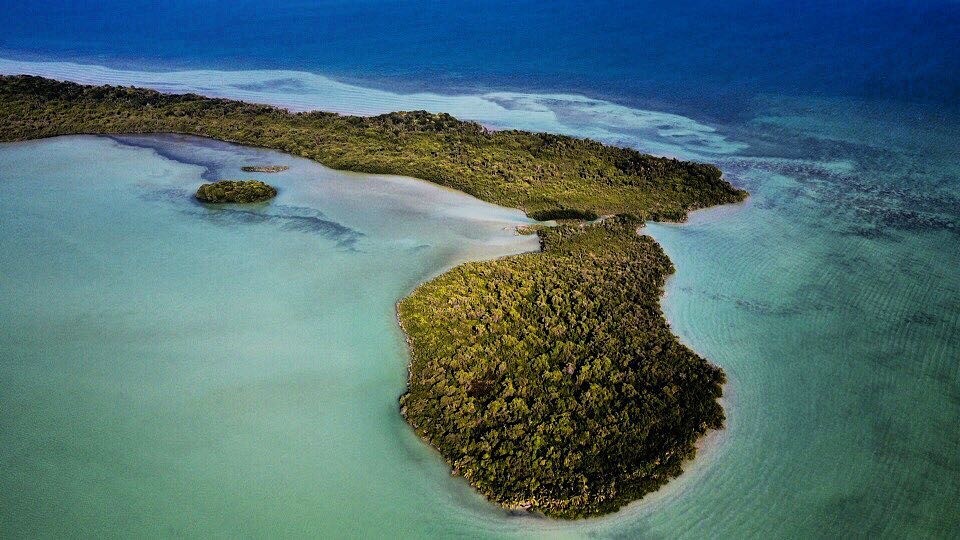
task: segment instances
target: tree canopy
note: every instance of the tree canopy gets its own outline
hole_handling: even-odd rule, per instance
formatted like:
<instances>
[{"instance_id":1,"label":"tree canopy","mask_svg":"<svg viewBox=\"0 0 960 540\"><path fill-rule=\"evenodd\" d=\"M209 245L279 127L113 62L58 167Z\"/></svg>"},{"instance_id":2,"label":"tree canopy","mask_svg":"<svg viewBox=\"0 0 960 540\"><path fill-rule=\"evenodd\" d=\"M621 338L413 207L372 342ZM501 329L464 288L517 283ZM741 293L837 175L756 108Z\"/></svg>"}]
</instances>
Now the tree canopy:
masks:
<instances>
[{"instance_id":1,"label":"tree canopy","mask_svg":"<svg viewBox=\"0 0 960 540\"><path fill-rule=\"evenodd\" d=\"M485 495L504 506L529 508L560 517L576 517L612 511L654 489L680 473L683 460L693 455L695 441L708 429L721 428L725 416L718 403L725 374L691 351L673 336L658 305L665 279L674 269L654 240L636 234L637 222L616 219L600 224L540 229L544 252L464 264L425 284L399 304L399 315L410 342L412 357L408 392L401 399L403 414L419 434L437 448L454 469Z\"/></svg>"},{"instance_id":2,"label":"tree canopy","mask_svg":"<svg viewBox=\"0 0 960 540\"><path fill-rule=\"evenodd\" d=\"M206 183L201 185L196 192L196 199L210 203L251 203L269 200L277 195L277 189L261 181L251 180L221 180L214 183Z\"/></svg>"}]
</instances>

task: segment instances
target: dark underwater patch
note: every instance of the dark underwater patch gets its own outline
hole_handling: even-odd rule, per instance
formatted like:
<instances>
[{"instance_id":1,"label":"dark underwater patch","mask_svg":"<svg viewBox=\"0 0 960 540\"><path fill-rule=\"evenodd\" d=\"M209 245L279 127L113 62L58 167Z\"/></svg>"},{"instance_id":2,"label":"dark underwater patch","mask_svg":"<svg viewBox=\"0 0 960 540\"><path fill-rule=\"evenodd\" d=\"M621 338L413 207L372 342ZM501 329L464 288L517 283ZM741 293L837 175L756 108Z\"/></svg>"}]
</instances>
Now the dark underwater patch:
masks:
<instances>
[{"instance_id":1,"label":"dark underwater patch","mask_svg":"<svg viewBox=\"0 0 960 540\"><path fill-rule=\"evenodd\" d=\"M335 242L338 247L351 251L356 251L356 244L364 234L334 221L328 220L322 212L310 208L284 205L219 205L214 207L196 200L191 191L175 188L153 190L143 194L141 198L148 201L165 202L183 206L181 213L221 226L266 225L276 226L282 230L301 232L318 235Z\"/></svg>"},{"instance_id":2,"label":"dark underwater patch","mask_svg":"<svg viewBox=\"0 0 960 540\"><path fill-rule=\"evenodd\" d=\"M246 83L241 83L229 85L234 88L247 91L276 91L286 93L291 93L302 94L306 93L310 90L301 80L294 78L280 78L263 81Z\"/></svg>"},{"instance_id":3,"label":"dark underwater patch","mask_svg":"<svg viewBox=\"0 0 960 540\"><path fill-rule=\"evenodd\" d=\"M334 221L324 218L322 213L308 208L287 206L277 206L261 209L251 209L236 207L209 208L204 205L198 205L203 207L185 211L185 213L195 216L212 223L225 226L266 224L276 226L283 230L316 234L335 242L338 247L353 251L356 250L356 243L364 234Z\"/></svg>"},{"instance_id":4,"label":"dark underwater patch","mask_svg":"<svg viewBox=\"0 0 960 540\"><path fill-rule=\"evenodd\" d=\"M947 231L960 234L960 198L956 194L957 178L946 177L921 159L910 160L889 150L837 141L803 139L805 143L814 144L821 162L798 159L732 158L720 161L726 174L749 178L751 173L766 172L790 178L797 183L797 187L785 187L778 199L755 203L767 207L791 204L793 199L811 200L822 214L842 212L851 225L840 233L867 238L891 238L893 232ZM857 156L851 171L837 171L823 165L823 161ZM897 179L895 183L877 183L878 178Z\"/></svg>"}]
</instances>

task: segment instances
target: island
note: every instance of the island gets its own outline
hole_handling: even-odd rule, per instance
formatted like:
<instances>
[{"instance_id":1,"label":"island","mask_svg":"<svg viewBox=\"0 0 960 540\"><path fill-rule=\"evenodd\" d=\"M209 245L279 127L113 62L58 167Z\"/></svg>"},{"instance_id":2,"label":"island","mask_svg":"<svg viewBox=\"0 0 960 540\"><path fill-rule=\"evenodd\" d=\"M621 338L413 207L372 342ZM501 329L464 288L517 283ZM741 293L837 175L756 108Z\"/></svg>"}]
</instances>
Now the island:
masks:
<instances>
[{"instance_id":1,"label":"island","mask_svg":"<svg viewBox=\"0 0 960 540\"><path fill-rule=\"evenodd\" d=\"M285 171L289 169L289 166L279 165L267 165L265 166L242 166L241 169L244 172L272 173L277 173Z\"/></svg>"},{"instance_id":2,"label":"island","mask_svg":"<svg viewBox=\"0 0 960 540\"><path fill-rule=\"evenodd\" d=\"M681 472L682 461L694 455L696 439L708 430L723 427L724 413L718 402L725 374L682 345L671 332L658 305L666 278L674 268L653 239L636 234L641 222L620 216L594 224L571 224L539 229L542 252L464 264L425 284L399 303L400 320L409 338L412 358L407 392L401 399L402 413L418 434L438 449L454 469L482 493L507 508L536 510L554 517L572 518L609 512L657 488Z\"/></svg>"},{"instance_id":3,"label":"island","mask_svg":"<svg viewBox=\"0 0 960 540\"><path fill-rule=\"evenodd\" d=\"M725 423L720 399L725 373L682 344L672 333L660 307L664 284L674 267L654 240L637 232L646 220L684 221L691 210L741 201L748 195L726 181L716 166L653 156L584 139L514 130L494 130L441 113L414 111L362 117L323 112L290 112L282 108L190 94L174 95L138 88L81 85L29 76L0 76L0 142L75 134L180 133L269 148L312 159L337 169L418 177L500 205L520 208L535 220L558 220L555 226L528 227L523 232L539 235L541 251L489 261L465 263L423 284L397 304L397 313L410 345L409 387L400 399L400 412L420 437L435 448L456 473L491 500L509 509L523 509L565 519L609 513L657 488L681 473L684 462L695 455L697 439Z\"/></svg>"},{"instance_id":4,"label":"island","mask_svg":"<svg viewBox=\"0 0 960 540\"><path fill-rule=\"evenodd\" d=\"M261 181L251 180L221 180L216 182L203 184L199 187L195 195L198 200L209 203L251 203L265 201L271 199L277 195L277 189Z\"/></svg>"}]
</instances>

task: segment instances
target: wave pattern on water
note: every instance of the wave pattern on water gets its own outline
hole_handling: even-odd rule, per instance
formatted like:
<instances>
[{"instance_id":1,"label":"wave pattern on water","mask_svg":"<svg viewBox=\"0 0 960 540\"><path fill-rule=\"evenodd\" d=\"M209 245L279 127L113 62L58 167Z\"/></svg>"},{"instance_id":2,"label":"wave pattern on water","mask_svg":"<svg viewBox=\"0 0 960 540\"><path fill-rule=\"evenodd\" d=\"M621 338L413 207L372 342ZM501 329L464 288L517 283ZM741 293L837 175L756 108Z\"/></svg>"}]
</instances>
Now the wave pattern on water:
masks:
<instances>
[{"instance_id":1,"label":"wave pattern on water","mask_svg":"<svg viewBox=\"0 0 960 540\"><path fill-rule=\"evenodd\" d=\"M555 133L574 133L606 142L638 147L653 153L665 155L724 155L743 150L744 144L731 141L711 127L680 115L625 107L606 101L568 94L527 94L502 92L472 95L447 95L424 93L400 94L343 83L321 75L294 71L229 71L197 70L160 73L122 70L63 62L34 62L0 59L0 74L25 73L89 84L135 85L172 93L193 93L275 105L297 110L323 110L350 114L373 115L400 110L424 110L449 113L460 118L479 122L494 128L524 129Z\"/></svg>"}]
</instances>

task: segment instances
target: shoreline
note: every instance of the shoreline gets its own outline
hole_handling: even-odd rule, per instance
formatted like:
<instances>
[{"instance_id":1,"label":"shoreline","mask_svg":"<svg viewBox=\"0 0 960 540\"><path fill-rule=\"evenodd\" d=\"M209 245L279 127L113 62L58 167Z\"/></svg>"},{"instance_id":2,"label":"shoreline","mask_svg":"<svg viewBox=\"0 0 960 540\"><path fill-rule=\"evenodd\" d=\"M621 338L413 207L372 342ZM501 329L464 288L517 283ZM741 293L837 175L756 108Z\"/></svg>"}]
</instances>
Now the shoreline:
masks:
<instances>
[{"instance_id":1,"label":"shoreline","mask_svg":"<svg viewBox=\"0 0 960 540\"><path fill-rule=\"evenodd\" d=\"M637 148L654 155L707 161L743 150L748 145L731 139L714 128L680 112L651 108L592 93L497 89L450 94L421 91L405 93L376 85L369 87L354 81L306 71L284 69L230 70L181 68L158 72L118 68L83 62L19 60L0 56L0 75L27 73L80 84L133 86L151 88L166 93L190 93L276 106L304 112L323 110L348 115L371 116L398 110L422 109L437 112L443 111L458 117L501 130L515 129L566 135L597 140L606 144ZM569 109L592 118L588 126L564 123L563 111ZM297 85L298 91L284 93L282 89L274 90L269 85L278 81L286 81ZM608 120L611 114L622 118L625 124ZM624 125L643 133L630 134L623 131Z\"/></svg>"},{"instance_id":2,"label":"shoreline","mask_svg":"<svg viewBox=\"0 0 960 540\"><path fill-rule=\"evenodd\" d=\"M509 517L515 519L532 519L539 523L550 523L563 527L601 523L607 520L627 519L633 516L642 515L670 499L679 496L689 487L689 483L708 466L727 437L729 425L721 429L710 429L695 442L696 454L693 458L684 460L684 469L681 475L671 479L663 486L625 505L616 511L600 515L588 516L573 520L556 518L531 511L524 507L507 507L488 500L491 505L503 511ZM461 264L475 262L488 262L520 255L544 252L542 245L538 245L535 249L496 257L492 259L468 259L446 264L438 271L425 278L395 302L394 313L397 326L403 334L407 350L407 391L413 373L412 366L414 348L409 333L404 325L398 309L401 302L434 279L442 276ZM0 143L4 145L19 145L66 137L94 137L114 140L114 136L184 136L273 151L278 150L267 147L261 147L210 137L202 137L186 133L127 133L110 135L98 133L79 133ZM409 179L427 184L433 188L473 197L456 189L418 178L387 174L375 174L350 171L339 172L377 177ZM696 210L701 222L709 216L716 216L718 210L722 214L741 207L745 201ZM725 412L732 410L729 398L732 381L723 384L723 396L718 401ZM443 456L430 442L405 423L419 440L427 446L443 461ZM661 307L668 297L668 283L675 277L675 273L668 275L660 300ZM578 227L588 227L616 216L603 216L592 222L580 222ZM672 332L688 347L693 348L682 336L672 331L673 323L664 313ZM646 224L636 229L637 236L649 236L660 245L653 236L644 232ZM664 225L685 226L691 222L656 222ZM517 229L523 225L512 226L515 235L520 235ZM452 476L464 479L451 471ZM299 160L303 158L289 154Z\"/></svg>"},{"instance_id":3,"label":"shoreline","mask_svg":"<svg viewBox=\"0 0 960 540\"><path fill-rule=\"evenodd\" d=\"M505 513L507 519L522 520L534 520L534 524L552 524L547 530L567 529L571 527L596 525L648 515L670 501L683 496L686 491L714 465L731 434L730 419L735 408L734 382L728 374L728 381L722 385L722 397L717 400L726 415L725 426L720 429L711 429L698 438L694 446L697 453L691 458L684 460L682 474L669 480L665 485L625 505L616 511L600 515L583 517L575 520L557 518L534 512L523 506L506 507L491 501L487 502ZM419 283L395 302L394 307L396 325L402 332L407 351L407 390L414 372L412 368L414 348L410 334L405 327L399 311L400 304L423 286L463 263L457 263L446 267L432 276ZM425 438L407 424L417 439L430 448L439 459L446 461L441 453ZM663 313L671 330L683 344L695 351L693 344L674 330L673 321ZM473 260L463 262L482 262L531 253L543 253L542 245L537 249L511 255L504 255L493 259ZM700 210L711 210L726 209L731 212L742 207L744 201ZM662 308L667 299L669 282L675 278L676 272L667 278L660 304ZM473 489L472 484L452 470L450 475L464 482ZM641 232L646 224L636 234L643 236L653 236ZM681 222L668 224L682 226L689 223ZM722 215L714 215L711 219L721 219ZM602 216L597 222L613 216ZM583 222L580 226L586 226L593 222ZM400 411L403 416L403 406Z\"/></svg>"},{"instance_id":4,"label":"shoreline","mask_svg":"<svg viewBox=\"0 0 960 540\"><path fill-rule=\"evenodd\" d=\"M625 505L616 511L596 516L588 516L573 520L557 518L533 512L523 506L507 507L488 500L487 502L505 512L510 518L519 519L529 518L541 523L548 522L563 526L597 523L644 514L647 507L655 507L664 501L682 494L689 482L683 479L696 475L704 467L708 465L726 438L730 427L725 425L722 429L710 429L695 442L696 454L693 458L684 460L683 474L667 481L665 485ZM407 384L404 390L409 391L409 381L412 376L413 346L410 335L404 325L398 309L401 302L434 279L443 275L462 264L472 262L486 262L520 255L545 252L541 244L534 249L515 254L498 256L492 259L469 259L444 265L441 270L427 277L396 301L394 305L395 320L404 337L407 350ZM268 147L259 147L213 137L200 137L187 133L166 133L130 133L116 134L84 133L61 135L17 141L0 142L3 145L17 145L58 138L79 136L100 137L113 140L113 136L163 136L167 135L192 137L268 150L278 151ZM375 174L352 171L337 171L345 173L388 178L392 177L410 179L427 184L434 188L463 195L471 196L453 188L418 178L387 174ZM746 201L693 210L690 215L696 212L701 218L698 223L715 212L740 208ZM723 396L718 401L725 412L731 411L728 397L732 382L728 380L723 386ZM431 443L405 422L417 438L434 452L444 462L443 456ZM668 283L675 277L675 272L667 277L660 301L662 307L668 296ZM674 332L672 322L664 312L664 317L674 334L688 347L693 348L682 336ZM616 216L603 216L592 222L582 222L578 225L583 228ZM635 232L639 236L649 236L660 245L659 241L644 232L646 223ZM684 226L691 222L656 222L663 225ZM518 229L521 225L513 227L515 235L520 235ZM452 475L464 481L462 477L451 471Z\"/></svg>"},{"instance_id":5,"label":"shoreline","mask_svg":"<svg viewBox=\"0 0 960 540\"><path fill-rule=\"evenodd\" d=\"M690 451L692 455L685 457L678 463L676 472L668 473L651 488L643 488L642 495L632 494L625 500L614 498L609 501L613 508L589 512L589 507L555 511L570 502L566 499L535 496L518 500L492 500L503 512L514 518L529 518L557 524L585 522L592 523L622 515L633 515L632 507L644 508L676 493L669 486L676 484L682 489L689 484L691 478L699 478L702 470L711 463L728 432L725 421L722 426L710 426L693 441ZM419 422L417 410L410 414L404 400L421 392L421 382L415 378L416 373L425 371L433 360L416 342L423 339L423 323L416 308L406 304L419 305L423 302L422 296L433 298L434 289L444 283L454 274L470 273L492 261L462 265L416 287L409 295L398 302L398 323L403 332L410 355L408 366L408 390L401 400L401 413L408 421L419 438L438 451L433 433ZM557 251L564 249L557 246L552 234L559 229L569 231L560 236L572 234L574 239L579 234L590 235L592 230L621 227L620 218L586 222L570 223L540 230L542 249L532 254L546 258L540 263L549 266L559 263ZM441 456L452 469L452 474L463 478L491 500L494 496L487 487L481 490L471 479L471 471L464 472L456 459L440 450ZM662 255L668 266L665 275L673 276L672 263L652 237L640 234L634 229L625 234L630 238L648 240ZM696 354L691 347L680 341L685 348L701 362L719 372L720 368ZM524 255L503 257L495 260L508 266ZM657 305L661 306L666 294L665 280L657 294ZM730 401L721 396L716 402L722 412ZM720 387L721 395L725 396L730 387L729 380ZM509 301L499 304L502 309L514 310ZM404 323L404 317L416 322L413 328ZM664 320L671 335L677 339L664 315ZM623 482L630 490L629 478ZM651 477L656 478L663 473L658 472Z\"/></svg>"},{"instance_id":6,"label":"shoreline","mask_svg":"<svg viewBox=\"0 0 960 540\"><path fill-rule=\"evenodd\" d=\"M731 436L732 425L736 416L736 381L726 369L727 381L723 386L723 394L719 401L726 415L726 422L722 429L709 431L696 442L697 454L685 462L684 473L660 489L626 506L620 511L609 516L611 520L622 513L624 519L647 515L654 512L672 499L681 497L692 486L691 482L709 471L722 454L722 450ZM660 225L678 227L701 225L726 218L743 210L753 199L749 196L743 201L694 210L688 214L688 220L684 222L655 222ZM663 315L672 332L679 341L713 363L708 356L700 352L690 340L675 330L676 326L667 311L663 309ZM660 304L665 309L670 297L669 289L672 281L676 279L681 263L675 262L677 270L667 278ZM652 234L647 231L646 224L638 229L638 233L651 237L663 248L663 244ZM670 261L676 261L675 257L671 256ZM607 516L600 516L601 521Z\"/></svg>"},{"instance_id":7,"label":"shoreline","mask_svg":"<svg viewBox=\"0 0 960 540\"><path fill-rule=\"evenodd\" d=\"M630 226L651 219L685 221L693 208L706 208L745 198L746 193L731 186L714 166L653 157L628 149L604 146L592 141L523 132L490 132L478 125L459 121L452 117L421 112L391 114L373 118L326 116L321 113L303 117L284 111L238 102L224 102L201 97L165 95L134 89L78 87L69 83L56 83L37 78L14 77L3 79L8 85L7 93L13 100L6 110L23 110L38 95L67 95L61 115L78 114L72 121L57 125L56 120L36 125L35 132L29 131L32 119L21 114L6 121L15 121L15 139L35 139L58 135L159 134L177 134L197 136L248 146L258 146L309 159L331 168L366 173L412 176L505 208L518 208L529 217L534 214L540 217L590 214L596 216L619 214L623 216L591 224L563 225L539 231L541 246L539 257L531 259L529 254L506 257L480 263L456 264L432 277L428 276L395 306L399 325L405 336L409 352L407 392L401 397L400 412L417 434L443 455L455 474L463 475L474 488L508 511L527 502L537 511L568 519L612 514L636 501L641 501L676 480L703 449L711 446L709 440L701 442L710 431L723 431L723 402L716 400L724 391L718 385L716 390L700 386L721 383L724 379L722 371L694 353L688 346L677 350L672 342L683 344L673 332L669 321L662 312L666 280L675 272L673 264L654 239L639 234ZM600 491L578 495L565 493L566 487L542 491L496 492L495 487L476 483L478 472L469 464L465 472L459 459L449 453L449 447L437 444L435 432L428 439L426 426L438 425L451 411L438 411L438 418L423 417L422 403L433 403L433 397L427 397L418 379L433 361L417 343L433 330L419 321L416 329L404 322L404 316L411 317L420 308L432 313L427 319L442 320L441 311L430 307L429 301L444 299L448 293L433 290L437 283L449 279L459 269L504 264L520 275L521 282L549 284L560 278L560 295L571 294L579 289L562 276L581 263L570 254L586 255L615 265L618 279L601 271L591 273L589 277L601 296L628 310L623 313L634 323L623 323L606 315L607 311L581 313L571 312L574 317L602 317L596 323L600 333L609 332L624 339L647 339L654 356L646 360L655 371L661 362L679 367L660 372L656 381L636 382L644 390L650 384L663 389L654 391L666 403L675 403L685 415L663 425L660 432L637 439L642 444L632 452L657 457L656 461L637 462L629 473L617 473L610 492ZM502 177L493 176L487 166L477 170L468 179L452 182L444 172L423 174L422 168L412 167L419 154L411 153L399 142L400 161L377 162L382 153L363 154L364 145L387 143L375 131L399 129L412 140L434 140L447 134L462 138L479 137L488 148L513 148L512 144L536 145L527 153L514 158L507 152L501 159L508 164L507 174L497 165L496 170ZM347 141L348 151L359 152L373 161L368 163L332 158L320 139L316 139L318 147L313 152L309 147L291 151L291 143L281 136L297 133L293 128L315 130L318 135L332 131L346 137L355 137L350 126L358 122L369 127L360 132L373 142L360 138L356 144ZM551 200L551 192L531 185L522 176L511 182L511 175L529 174L533 169L544 172L553 190L562 189L573 167L587 159L606 160L610 168L585 176L580 168L577 192L563 191L562 199ZM604 432L616 434L607 443L602 435L592 445L593 450L632 436L630 430L661 425L647 417L659 413L635 411L637 421L624 424L608 424ZM230 121L248 125L262 113L275 120L273 138L253 138L239 127L230 127ZM646 322L646 315L630 314L630 310L643 309L632 301L622 304L626 294L638 294L638 299L654 292L659 315ZM578 376L597 379L590 385L564 383L562 375L555 381L581 392L605 381L607 371L584 364ZM104 125L83 116L89 110L101 111L112 106L119 107L118 114ZM125 117L122 110L131 98L156 104L148 109L133 108ZM433 166L458 167L457 157L440 157L433 151ZM484 467L501 467L500 462L489 457L468 462ZM233 107L208 119L204 107L222 107ZM628 349L608 350L610 358L638 354ZM683 441L657 449L656 454L649 454L658 440ZM598 481L607 474L587 467L570 478L578 478L584 474L600 474ZM490 315L500 311L482 302L474 308ZM601 358L592 353L584 357L574 357L574 362L597 362ZM625 368L623 375L628 382L639 376L636 369ZM622 276L635 274L639 281L616 285ZM186 107L196 118L178 116L176 107ZM479 414L497 413L494 405L482 405ZM534 479L541 472L528 469L533 487L541 483ZM525 334L507 331L505 336L526 339ZM472 392L468 383L461 383L458 392ZM471 294L453 283L454 294ZM624 357L614 365L629 366L633 363ZM604 179L610 174L620 175L617 183ZM529 395L536 407L543 395ZM662 337L656 337L660 323L667 331ZM574 363L564 368L570 377L574 374ZM485 342L470 340L471 347L483 347ZM602 386L608 392L620 391L617 386ZM579 412L573 421L580 430L581 416ZM499 362L502 367L512 357L505 355ZM608 414L600 410L583 417L585 421L595 414ZM605 350L613 341L595 344ZM460 148L470 151L475 143L470 142ZM34 88L43 88L47 94L34 94ZM517 382L523 389L526 379L509 379ZM115 106L111 96L124 96ZM411 403L417 403L417 412L410 414ZM591 325L589 318L573 325ZM572 446L570 452L585 451L579 446ZM624 486L616 490L616 479L622 480ZM700 435L695 437L681 430L692 430ZM168 126L172 112L177 123ZM594 490L606 490L602 481ZM39 111L47 103L39 98ZM561 333L566 332L566 325L560 322ZM589 407L596 407L587 393ZM540 332L553 328L545 323ZM684 376L673 380L675 371ZM621 399L620 394L611 394L613 399ZM528 410L520 398L521 410ZM139 114L147 114L148 118L138 119ZM550 482L563 482L561 476ZM89 124L96 129L82 129ZM169 129L181 124L183 129ZM436 404L443 404L445 400L437 399ZM527 311L541 308L528 306ZM668 361L668 355L679 355ZM404 314L404 306L412 306ZM657 202L652 207L649 198ZM598 467L610 467L601 462ZM636 461L638 457L625 458Z\"/></svg>"}]
</instances>

